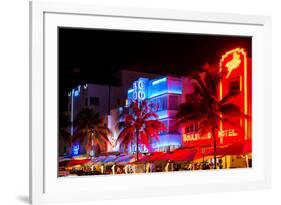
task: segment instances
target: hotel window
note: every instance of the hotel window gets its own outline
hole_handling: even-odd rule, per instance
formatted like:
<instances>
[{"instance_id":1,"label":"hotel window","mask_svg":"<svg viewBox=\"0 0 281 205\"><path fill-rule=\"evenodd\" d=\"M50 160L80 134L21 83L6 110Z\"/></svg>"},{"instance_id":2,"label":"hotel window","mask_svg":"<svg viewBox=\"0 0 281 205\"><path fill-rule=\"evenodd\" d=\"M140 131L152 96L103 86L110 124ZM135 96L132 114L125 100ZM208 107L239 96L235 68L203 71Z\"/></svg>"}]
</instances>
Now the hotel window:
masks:
<instances>
[{"instance_id":1,"label":"hotel window","mask_svg":"<svg viewBox=\"0 0 281 205\"><path fill-rule=\"evenodd\" d=\"M90 105L99 106L99 98L97 97L90 97Z\"/></svg>"},{"instance_id":2,"label":"hotel window","mask_svg":"<svg viewBox=\"0 0 281 205\"><path fill-rule=\"evenodd\" d=\"M240 88L241 90L240 85L240 79L234 79L236 80L232 80L229 85L229 92L240 92Z\"/></svg>"},{"instance_id":3,"label":"hotel window","mask_svg":"<svg viewBox=\"0 0 281 205\"><path fill-rule=\"evenodd\" d=\"M164 124L165 130L164 131L160 131L160 134L167 134L169 130L168 124L168 120L163 120L162 123Z\"/></svg>"},{"instance_id":4,"label":"hotel window","mask_svg":"<svg viewBox=\"0 0 281 205\"><path fill-rule=\"evenodd\" d=\"M186 133L190 133L197 132L199 131L198 124L199 123L190 123L190 124L186 126L185 131Z\"/></svg>"},{"instance_id":5,"label":"hotel window","mask_svg":"<svg viewBox=\"0 0 281 205\"><path fill-rule=\"evenodd\" d=\"M163 97L156 98L151 100L151 104L152 102L157 108L156 112L157 111L167 110L168 106L168 101L167 96L161 96Z\"/></svg>"},{"instance_id":6,"label":"hotel window","mask_svg":"<svg viewBox=\"0 0 281 205\"><path fill-rule=\"evenodd\" d=\"M168 132L171 133L175 134L179 132L177 124L175 120L169 120L169 125Z\"/></svg>"}]
</instances>

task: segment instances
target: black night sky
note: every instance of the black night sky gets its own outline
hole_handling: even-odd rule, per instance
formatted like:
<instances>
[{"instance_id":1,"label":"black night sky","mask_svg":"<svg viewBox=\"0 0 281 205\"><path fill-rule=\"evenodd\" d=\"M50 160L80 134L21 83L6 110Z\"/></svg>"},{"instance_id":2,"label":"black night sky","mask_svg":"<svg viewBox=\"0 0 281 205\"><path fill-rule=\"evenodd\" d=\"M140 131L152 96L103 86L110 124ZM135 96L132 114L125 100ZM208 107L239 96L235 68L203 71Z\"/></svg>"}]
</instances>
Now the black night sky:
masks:
<instances>
[{"instance_id":1,"label":"black night sky","mask_svg":"<svg viewBox=\"0 0 281 205\"><path fill-rule=\"evenodd\" d=\"M199 35L168 33L144 32L109 30L83 29L64 28L59 28L59 105L60 111L64 111L67 106L67 93L73 87L82 83L109 84L114 85L112 78L112 74L121 69L132 70L165 75L169 74L176 75L187 75L193 69L197 69L206 63L214 64L219 62L220 58L226 51L239 47L244 47L248 52L250 58L251 56L251 37L220 36L216 35Z\"/></svg>"}]
</instances>

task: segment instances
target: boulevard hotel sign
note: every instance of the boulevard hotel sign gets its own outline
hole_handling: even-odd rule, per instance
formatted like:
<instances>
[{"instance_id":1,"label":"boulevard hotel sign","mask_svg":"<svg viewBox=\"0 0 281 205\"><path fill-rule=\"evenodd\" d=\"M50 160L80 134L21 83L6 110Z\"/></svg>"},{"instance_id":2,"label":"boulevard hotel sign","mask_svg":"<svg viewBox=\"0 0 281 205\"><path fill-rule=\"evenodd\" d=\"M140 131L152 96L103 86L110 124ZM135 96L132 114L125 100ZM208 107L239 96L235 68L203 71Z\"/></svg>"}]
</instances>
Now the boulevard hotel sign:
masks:
<instances>
[{"instance_id":1,"label":"boulevard hotel sign","mask_svg":"<svg viewBox=\"0 0 281 205\"><path fill-rule=\"evenodd\" d=\"M251 62L247 55L246 51L241 48L237 48L227 52L221 57L220 64L220 69L225 69L228 71L226 77L220 82L219 87L219 96L221 100L230 90L238 92L238 95L233 98L231 102L239 105L241 109L246 115L251 116L251 105L252 101L251 96ZM251 137L251 120L247 119L238 118L233 120L240 126L235 127L227 122L219 122L219 128L216 132L216 134L218 145L225 145L230 144L237 141L246 140ZM213 141L211 132L202 135L198 133L183 133L182 137L183 145L186 146L205 146L212 145ZM222 119L223 117L222 113L221 115Z\"/></svg>"}]
</instances>

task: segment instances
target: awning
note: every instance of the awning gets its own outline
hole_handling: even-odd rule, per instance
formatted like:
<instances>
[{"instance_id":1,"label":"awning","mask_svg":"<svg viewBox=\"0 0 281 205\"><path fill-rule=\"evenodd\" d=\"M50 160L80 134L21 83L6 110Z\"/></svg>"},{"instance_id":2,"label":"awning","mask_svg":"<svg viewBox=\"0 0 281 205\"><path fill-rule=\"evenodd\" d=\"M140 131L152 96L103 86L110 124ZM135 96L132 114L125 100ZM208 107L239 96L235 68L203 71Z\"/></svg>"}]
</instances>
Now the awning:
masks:
<instances>
[{"instance_id":1,"label":"awning","mask_svg":"<svg viewBox=\"0 0 281 205\"><path fill-rule=\"evenodd\" d=\"M193 161L194 157L195 156L197 151L193 149L178 149L171 152L166 153L161 156L160 156L155 160L162 161L185 161L185 162L189 161Z\"/></svg>"},{"instance_id":2,"label":"awning","mask_svg":"<svg viewBox=\"0 0 281 205\"><path fill-rule=\"evenodd\" d=\"M133 162L135 164L139 164L144 163L157 161L159 158L161 156L165 154L164 152L154 152L149 155L145 156L137 161Z\"/></svg>"},{"instance_id":3,"label":"awning","mask_svg":"<svg viewBox=\"0 0 281 205\"><path fill-rule=\"evenodd\" d=\"M185 161L185 162L193 160L195 156L197 151L195 149L189 150L191 149L178 149L171 152L166 153L162 152L155 152L148 156L146 156L135 162L133 163L143 163L161 161Z\"/></svg>"},{"instance_id":4,"label":"awning","mask_svg":"<svg viewBox=\"0 0 281 205\"><path fill-rule=\"evenodd\" d=\"M171 161L193 161L193 160L195 156L197 151L196 150L184 149L177 149L179 150L175 150L173 154L169 157L171 157Z\"/></svg>"},{"instance_id":5,"label":"awning","mask_svg":"<svg viewBox=\"0 0 281 205\"><path fill-rule=\"evenodd\" d=\"M115 159L114 163L121 164L127 163L134 159L135 158L131 155L121 155L116 159Z\"/></svg>"},{"instance_id":6,"label":"awning","mask_svg":"<svg viewBox=\"0 0 281 205\"><path fill-rule=\"evenodd\" d=\"M107 156L100 156L95 158L91 161L94 163L102 162L106 157Z\"/></svg>"},{"instance_id":7,"label":"awning","mask_svg":"<svg viewBox=\"0 0 281 205\"><path fill-rule=\"evenodd\" d=\"M216 151L216 155L224 155L222 156L229 155L242 155L247 154L252 152L252 144L250 140L245 140L247 141L242 141L234 143L225 147L218 147ZM214 151L213 151L209 154L212 155L214 154Z\"/></svg>"},{"instance_id":8,"label":"awning","mask_svg":"<svg viewBox=\"0 0 281 205\"><path fill-rule=\"evenodd\" d=\"M73 159L69 160L66 160L59 163L59 166L64 166L64 167L68 166L72 166L79 165L87 163L91 161L90 159L84 159L80 160Z\"/></svg>"},{"instance_id":9,"label":"awning","mask_svg":"<svg viewBox=\"0 0 281 205\"><path fill-rule=\"evenodd\" d=\"M113 165L115 160L117 159L117 156L115 155L111 155L107 156L104 160L101 161L106 165Z\"/></svg>"}]
</instances>

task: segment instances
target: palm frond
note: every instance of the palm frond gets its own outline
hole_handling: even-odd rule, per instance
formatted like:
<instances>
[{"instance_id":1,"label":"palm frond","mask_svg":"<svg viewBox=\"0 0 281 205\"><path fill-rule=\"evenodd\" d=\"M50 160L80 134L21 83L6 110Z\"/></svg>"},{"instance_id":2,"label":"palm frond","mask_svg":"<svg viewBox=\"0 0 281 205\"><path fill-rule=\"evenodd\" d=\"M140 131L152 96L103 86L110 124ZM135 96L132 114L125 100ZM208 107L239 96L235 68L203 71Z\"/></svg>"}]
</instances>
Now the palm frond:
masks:
<instances>
[{"instance_id":1,"label":"palm frond","mask_svg":"<svg viewBox=\"0 0 281 205\"><path fill-rule=\"evenodd\" d=\"M230 92L228 93L220 100L219 104L223 105L223 104L227 103L232 99L239 95L241 93L237 92Z\"/></svg>"},{"instance_id":2,"label":"palm frond","mask_svg":"<svg viewBox=\"0 0 281 205\"><path fill-rule=\"evenodd\" d=\"M120 132L120 133L117 139L117 143L118 142L123 145L124 145L126 149L127 148L130 142L134 140L135 132L135 128L133 126L129 126L125 128Z\"/></svg>"},{"instance_id":3,"label":"palm frond","mask_svg":"<svg viewBox=\"0 0 281 205\"><path fill-rule=\"evenodd\" d=\"M243 117L244 115L239 106L233 103L225 103L221 105L220 104L219 111L224 115L235 117Z\"/></svg>"}]
</instances>

